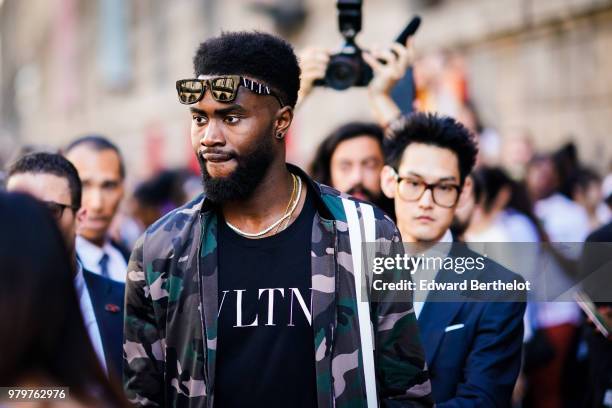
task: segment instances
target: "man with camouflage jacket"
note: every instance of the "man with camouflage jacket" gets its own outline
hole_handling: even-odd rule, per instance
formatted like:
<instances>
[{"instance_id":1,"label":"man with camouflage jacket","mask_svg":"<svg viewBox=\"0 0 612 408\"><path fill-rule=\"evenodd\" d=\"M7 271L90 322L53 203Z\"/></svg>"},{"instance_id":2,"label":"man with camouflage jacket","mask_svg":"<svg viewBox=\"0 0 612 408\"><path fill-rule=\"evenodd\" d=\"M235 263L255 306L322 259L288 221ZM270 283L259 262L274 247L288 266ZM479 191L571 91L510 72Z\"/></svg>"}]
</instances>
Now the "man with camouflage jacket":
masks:
<instances>
[{"instance_id":1,"label":"man with camouflage jacket","mask_svg":"<svg viewBox=\"0 0 612 408\"><path fill-rule=\"evenodd\" d=\"M311 180L300 169L285 163L285 136L293 118L300 73L292 48L286 42L265 33L225 33L200 45L194 61L197 78L176 82L180 102L190 106L192 118L192 142L202 170L205 194L155 222L138 241L127 270L124 378L126 393L137 406L186 407L282 406L319 407L431 406L431 390L410 297L399 301L362 301L361 241L376 241L376 256L395 256L386 244L402 241L394 223L378 209Z\"/></svg>"}]
</instances>

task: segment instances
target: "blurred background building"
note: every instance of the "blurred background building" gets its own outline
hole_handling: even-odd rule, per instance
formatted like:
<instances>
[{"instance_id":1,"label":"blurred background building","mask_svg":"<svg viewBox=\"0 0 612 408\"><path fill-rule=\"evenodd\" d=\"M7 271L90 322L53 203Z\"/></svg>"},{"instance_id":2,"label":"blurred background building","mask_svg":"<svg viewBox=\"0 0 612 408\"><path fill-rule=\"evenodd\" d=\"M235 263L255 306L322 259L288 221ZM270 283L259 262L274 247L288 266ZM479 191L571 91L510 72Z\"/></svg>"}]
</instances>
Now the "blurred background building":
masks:
<instances>
[{"instance_id":1,"label":"blurred background building","mask_svg":"<svg viewBox=\"0 0 612 408\"><path fill-rule=\"evenodd\" d=\"M195 164L188 137L190 121L187 109L176 101L174 80L192 75L191 60L198 42L223 30L256 29L278 33L290 41L298 50L310 44L336 48L342 43L337 28L335 0L0 0L0 164L4 163L22 144L59 146L80 135L93 132L107 135L124 150L130 178L145 178L163 168ZM487 148L500 155L502 142L529 134L529 141L538 149L553 149L573 139L581 158L603 173L607 172L612 156L612 0L364 0L362 34L357 38L363 46L384 45L394 39L415 12L424 18L415 43L420 57L417 69L422 109L434 109L460 117L466 103L477 107L483 127L495 128L498 136ZM300 109L289 139L289 160L303 166L309 162L319 141L335 126L349 119L371 119L364 88L339 92L318 88Z\"/></svg>"}]
</instances>

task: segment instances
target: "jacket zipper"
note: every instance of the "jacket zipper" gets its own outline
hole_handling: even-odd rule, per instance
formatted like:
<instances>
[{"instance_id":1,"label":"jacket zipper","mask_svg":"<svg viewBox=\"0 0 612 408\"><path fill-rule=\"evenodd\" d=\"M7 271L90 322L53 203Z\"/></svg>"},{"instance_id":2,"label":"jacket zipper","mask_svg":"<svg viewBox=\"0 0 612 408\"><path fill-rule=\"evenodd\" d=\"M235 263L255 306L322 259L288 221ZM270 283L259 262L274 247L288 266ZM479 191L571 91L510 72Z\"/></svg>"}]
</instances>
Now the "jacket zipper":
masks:
<instances>
[{"instance_id":1,"label":"jacket zipper","mask_svg":"<svg viewBox=\"0 0 612 408\"><path fill-rule=\"evenodd\" d=\"M339 283L339 271L337 258L338 250L338 236L337 232L336 219L332 220L333 230L334 254L334 271L335 285L334 308L335 312L334 317L334 323L331 330L330 360L330 373L332 373L333 354L334 348L335 338L337 326L337 312L338 308L337 302ZM331 375L332 384L331 389L331 406L334 407L336 406L335 401L335 390L333 382L333 375Z\"/></svg>"},{"instance_id":2,"label":"jacket zipper","mask_svg":"<svg viewBox=\"0 0 612 408\"><path fill-rule=\"evenodd\" d=\"M204 371L204 378L206 390L206 404L208 408L212 408L212 396L210 392L210 388L208 370L208 360L207 337L203 313L202 292L203 285L202 283L200 269L202 238L203 231L202 218L202 214L200 211L198 215L200 229L200 233L198 238L197 253L196 255L197 259L197 275L199 298L200 296L199 309L200 319L203 336L203 352L204 361L203 365Z\"/></svg>"}]
</instances>

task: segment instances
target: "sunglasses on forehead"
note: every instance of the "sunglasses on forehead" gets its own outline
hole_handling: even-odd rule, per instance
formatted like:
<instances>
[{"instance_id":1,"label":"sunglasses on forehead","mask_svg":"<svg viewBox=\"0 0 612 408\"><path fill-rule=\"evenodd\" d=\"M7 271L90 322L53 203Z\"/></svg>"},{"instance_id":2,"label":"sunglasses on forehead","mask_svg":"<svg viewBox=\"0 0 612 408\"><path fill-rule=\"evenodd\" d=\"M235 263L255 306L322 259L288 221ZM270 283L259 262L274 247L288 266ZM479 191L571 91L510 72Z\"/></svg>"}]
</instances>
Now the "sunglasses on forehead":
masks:
<instances>
[{"instance_id":1,"label":"sunglasses on forehead","mask_svg":"<svg viewBox=\"0 0 612 408\"><path fill-rule=\"evenodd\" d=\"M176 84L179 100L182 104L194 104L201 100L205 95L206 89L210 89L211 94L214 99L219 102L226 103L233 102L237 95L239 87L242 86L259 95L270 95L275 97L279 103L281 107L285 106L280 97L267 86L237 75L232 75L228 76L222 76L206 79L188 79L178 80Z\"/></svg>"}]
</instances>

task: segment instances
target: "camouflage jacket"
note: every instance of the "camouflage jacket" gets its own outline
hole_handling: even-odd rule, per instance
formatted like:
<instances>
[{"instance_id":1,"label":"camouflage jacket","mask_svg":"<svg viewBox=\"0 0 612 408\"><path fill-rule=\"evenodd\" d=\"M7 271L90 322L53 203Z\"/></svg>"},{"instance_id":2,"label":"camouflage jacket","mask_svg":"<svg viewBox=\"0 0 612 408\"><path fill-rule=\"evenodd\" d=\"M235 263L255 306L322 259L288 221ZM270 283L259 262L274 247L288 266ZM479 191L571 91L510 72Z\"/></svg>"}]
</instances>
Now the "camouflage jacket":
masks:
<instances>
[{"instance_id":1,"label":"camouflage jacket","mask_svg":"<svg viewBox=\"0 0 612 408\"><path fill-rule=\"evenodd\" d=\"M124 338L124 386L129 399L138 406L183 407L213 407L218 300L217 273L217 218L214 208L203 195L193 201L163 217L150 227L139 240L130 258L126 287L126 310ZM373 353L372 349L362 351L357 313L358 297L356 293L347 219L344 204L350 200L356 203L360 219L364 206L373 207L350 198L329 187L315 183L296 167L287 165L293 173L300 174L314 192L317 211L313 221L311 254L312 286L312 318L318 407L367 407L363 352ZM432 406L430 385L411 300L404 302L372 302L369 307L373 334L377 397L380 406ZM374 208L376 239L382 242L401 242L400 235L392 221L378 209Z\"/></svg>"}]
</instances>

